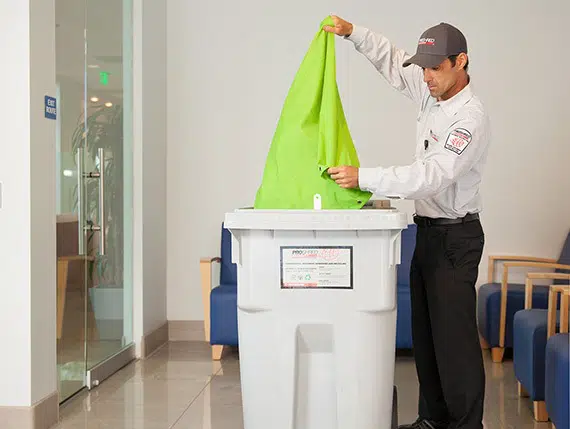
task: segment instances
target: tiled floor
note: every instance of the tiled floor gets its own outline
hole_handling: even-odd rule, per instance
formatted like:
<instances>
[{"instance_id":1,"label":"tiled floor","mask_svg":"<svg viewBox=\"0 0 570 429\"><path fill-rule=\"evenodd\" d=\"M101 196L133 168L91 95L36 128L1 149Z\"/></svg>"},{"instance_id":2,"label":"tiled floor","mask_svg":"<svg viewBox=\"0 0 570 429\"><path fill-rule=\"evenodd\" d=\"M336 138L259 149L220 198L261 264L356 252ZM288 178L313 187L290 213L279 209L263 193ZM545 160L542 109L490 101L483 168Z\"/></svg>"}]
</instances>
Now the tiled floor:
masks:
<instances>
[{"instance_id":1,"label":"tiled floor","mask_svg":"<svg viewBox=\"0 0 570 429\"><path fill-rule=\"evenodd\" d=\"M131 364L90 392L80 394L62 406L60 422L55 429L243 429L241 405L239 363L236 354L227 356L222 363L213 363L210 359L209 347L203 343L180 342L168 344L148 359ZM514 380L512 362L508 360L502 364L493 364L486 353L487 386L485 429L550 429L551 425L547 423L535 423L532 417L532 403L527 399L518 397L516 384ZM400 355L396 361L396 382L399 393L399 414L400 424L415 419L418 387L412 358Z\"/></svg>"}]
</instances>

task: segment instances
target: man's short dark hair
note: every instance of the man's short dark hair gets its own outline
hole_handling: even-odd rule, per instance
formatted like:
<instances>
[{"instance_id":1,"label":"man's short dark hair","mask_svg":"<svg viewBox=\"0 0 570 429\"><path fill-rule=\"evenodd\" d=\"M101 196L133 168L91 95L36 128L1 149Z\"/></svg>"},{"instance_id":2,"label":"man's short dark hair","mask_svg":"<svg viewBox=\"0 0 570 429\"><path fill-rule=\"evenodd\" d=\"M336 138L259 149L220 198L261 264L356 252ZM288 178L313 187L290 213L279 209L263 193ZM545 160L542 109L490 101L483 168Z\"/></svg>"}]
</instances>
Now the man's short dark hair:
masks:
<instances>
[{"instance_id":1,"label":"man's short dark hair","mask_svg":"<svg viewBox=\"0 0 570 429\"><path fill-rule=\"evenodd\" d=\"M448 57L451 62L452 66L455 67L456 63L456 62L458 55L453 55L449 57ZM464 69L467 73L469 64L469 59L467 59L467 61L465 65Z\"/></svg>"}]
</instances>

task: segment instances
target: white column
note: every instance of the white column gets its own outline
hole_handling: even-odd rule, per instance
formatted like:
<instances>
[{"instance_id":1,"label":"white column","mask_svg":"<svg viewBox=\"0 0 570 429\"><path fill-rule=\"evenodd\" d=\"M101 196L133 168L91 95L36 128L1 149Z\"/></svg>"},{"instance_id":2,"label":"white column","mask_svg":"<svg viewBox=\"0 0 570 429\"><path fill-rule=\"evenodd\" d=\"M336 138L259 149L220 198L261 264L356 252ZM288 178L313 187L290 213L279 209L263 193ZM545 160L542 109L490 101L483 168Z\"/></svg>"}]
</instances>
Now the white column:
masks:
<instances>
[{"instance_id":1,"label":"white column","mask_svg":"<svg viewBox=\"0 0 570 429\"><path fill-rule=\"evenodd\" d=\"M146 356L168 340L166 275L167 271L166 234L167 203L166 198L166 142L167 136L166 95L167 91L166 78L166 17L167 3L153 0L133 0L133 7L133 124L133 162L134 178L133 201L133 231L134 339L137 344L137 356Z\"/></svg>"},{"instance_id":2,"label":"white column","mask_svg":"<svg viewBox=\"0 0 570 429\"><path fill-rule=\"evenodd\" d=\"M55 97L55 9L53 0L0 1L0 50L3 60L0 70L1 93L0 98L0 180L2 187L0 214L0 371L0 419L3 427L36 428L49 427L57 417L56 327L55 155L56 121L45 117L45 96Z\"/></svg>"}]
</instances>

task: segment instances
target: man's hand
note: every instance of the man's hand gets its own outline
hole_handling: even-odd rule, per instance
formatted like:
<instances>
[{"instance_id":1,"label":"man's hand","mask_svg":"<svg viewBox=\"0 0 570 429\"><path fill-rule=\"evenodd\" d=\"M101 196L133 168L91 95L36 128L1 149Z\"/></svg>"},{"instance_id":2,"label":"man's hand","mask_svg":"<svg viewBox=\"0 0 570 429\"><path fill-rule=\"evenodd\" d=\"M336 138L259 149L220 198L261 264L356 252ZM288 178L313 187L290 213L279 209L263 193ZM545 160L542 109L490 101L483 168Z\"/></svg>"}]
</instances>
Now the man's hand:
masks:
<instances>
[{"instance_id":1,"label":"man's hand","mask_svg":"<svg viewBox=\"0 0 570 429\"><path fill-rule=\"evenodd\" d=\"M357 167L347 166L343 166L339 167L332 167L328 169L328 172L331 177L340 187L345 188L357 188L359 184L359 171Z\"/></svg>"},{"instance_id":2,"label":"man's hand","mask_svg":"<svg viewBox=\"0 0 570 429\"><path fill-rule=\"evenodd\" d=\"M333 33L340 36L350 36L353 30L353 25L350 23L334 15L331 15L332 21L333 19L334 26L324 26L323 29L324 31Z\"/></svg>"}]
</instances>

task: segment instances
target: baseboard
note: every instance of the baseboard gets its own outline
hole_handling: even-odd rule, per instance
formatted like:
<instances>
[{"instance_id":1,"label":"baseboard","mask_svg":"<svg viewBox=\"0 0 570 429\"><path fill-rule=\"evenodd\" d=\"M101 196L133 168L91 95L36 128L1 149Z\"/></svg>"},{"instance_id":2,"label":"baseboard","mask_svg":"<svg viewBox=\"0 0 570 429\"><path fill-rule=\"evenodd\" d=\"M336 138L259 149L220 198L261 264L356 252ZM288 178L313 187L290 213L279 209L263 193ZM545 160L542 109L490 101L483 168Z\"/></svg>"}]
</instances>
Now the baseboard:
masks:
<instances>
[{"instance_id":1,"label":"baseboard","mask_svg":"<svg viewBox=\"0 0 570 429\"><path fill-rule=\"evenodd\" d=\"M168 322L169 330L169 341L205 341L204 326L204 322L199 320L190 321L180 320L172 320Z\"/></svg>"},{"instance_id":2,"label":"baseboard","mask_svg":"<svg viewBox=\"0 0 570 429\"><path fill-rule=\"evenodd\" d=\"M0 420L2 429L49 429L58 423L59 417L59 395L57 391L30 407L4 407L0 406Z\"/></svg>"},{"instance_id":3,"label":"baseboard","mask_svg":"<svg viewBox=\"0 0 570 429\"><path fill-rule=\"evenodd\" d=\"M153 353L159 348L168 342L169 338L169 326L168 321L161 326L147 335L142 338L141 345L141 358L145 358L149 356Z\"/></svg>"}]
</instances>

